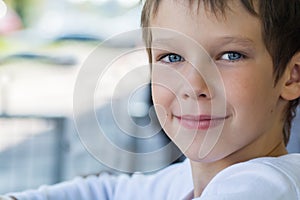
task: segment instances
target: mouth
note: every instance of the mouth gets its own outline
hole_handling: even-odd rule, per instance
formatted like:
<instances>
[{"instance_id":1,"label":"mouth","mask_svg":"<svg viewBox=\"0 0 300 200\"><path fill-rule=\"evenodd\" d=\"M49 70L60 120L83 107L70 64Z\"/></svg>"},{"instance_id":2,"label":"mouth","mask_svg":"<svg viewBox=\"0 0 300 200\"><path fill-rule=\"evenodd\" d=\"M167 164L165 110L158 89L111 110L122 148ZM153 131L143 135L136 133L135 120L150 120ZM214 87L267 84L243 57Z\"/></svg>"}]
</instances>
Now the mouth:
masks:
<instances>
[{"instance_id":1,"label":"mouth","mask_svg":"<svg viewBox=\"0 0 300 200\"><path fill-rule=\"evenodd\" d=\"M229 116L220 116L202 115L195 116L193 115L186 115L178 116L174 115L174 118L176 118L182 126L188 129L201 130L207 130L214 127L221 125Z\"/></svg>"}]
</instances>

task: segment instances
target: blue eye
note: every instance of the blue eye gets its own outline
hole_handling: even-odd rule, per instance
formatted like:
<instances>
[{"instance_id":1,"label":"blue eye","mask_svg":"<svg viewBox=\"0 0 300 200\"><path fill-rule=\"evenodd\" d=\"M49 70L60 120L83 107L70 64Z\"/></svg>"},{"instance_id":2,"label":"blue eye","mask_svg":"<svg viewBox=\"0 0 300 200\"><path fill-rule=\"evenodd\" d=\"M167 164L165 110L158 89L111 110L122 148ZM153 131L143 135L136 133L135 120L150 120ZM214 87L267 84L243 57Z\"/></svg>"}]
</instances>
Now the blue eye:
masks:
<instances>
[{"instance_id":1,"label":"blue eye","mask_svg":"<svg viewBox=\"0 0 300 200\"><path fill-rule=\"evenodd\" d=\"M245 57L243 56L245 55L240 54L242 53L234 52L226 52L228 53L224 53L221 57L222 60L235 61L239 60Z\"/></svg>"},{"instance_id":2,"label":"blue eye","mask_svg":"<svg viewBox=\"0 0 300 200\"><path fill-rule=\"evenodd\" d=\"M169 63L180 62L184 61L184 58L177 54L168 54L164 56L160 59L160 60L166 63Z\"/></svg>"}]
</instances>

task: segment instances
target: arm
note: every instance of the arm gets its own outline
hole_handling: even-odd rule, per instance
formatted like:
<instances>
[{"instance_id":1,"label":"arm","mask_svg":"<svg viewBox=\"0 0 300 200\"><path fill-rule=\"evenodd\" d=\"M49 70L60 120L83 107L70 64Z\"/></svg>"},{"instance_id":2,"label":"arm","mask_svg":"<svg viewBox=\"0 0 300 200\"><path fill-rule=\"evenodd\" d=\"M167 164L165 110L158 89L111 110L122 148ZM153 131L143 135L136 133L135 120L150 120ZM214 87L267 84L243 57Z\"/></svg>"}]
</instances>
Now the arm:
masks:
<instances>
[{"instance_id":1,"label":"arm","mask_svg":"<svg viewBox=\"0 0 300 200\"><path fill-rule=\"evenodd\" d=\"M60 200L95 199L113 199L113 192L116 182L117 178L115 176L111 176L107 174L102 174L99 176L90 176L86 178L77 178L71 181L61 183L51 186L42 186L36 190L30 190L22 192L16 193L11 193L1 198L6 198L13 197L13 199L22 200L29 200L33 199L38 200Z\"/></svg>"},{"instance_id":2,"label":"arm","mask_svg":"<svg viewBox=\"0 0 300 200\"><path fill-rule=\"evenodd\" d=\"M7 194L13 196L18 200L93 200L99 199L103 200L118 199L122 200L141 199L145 200L160 199L177 199L179 195L185 194L190 191L190 184L192 184L189 171L189 162L184 162L186 163L172 165L152 175L135 174L132 176L124 175L114 176L106 174L102 174L99 176L92 176L85 178L81 178L51 186L43 186L38 189L19 193Z\"/></svg>"},{"instance_id":3,"label":"arm","mask_svg":"<svg viewBox=\"0 0 300 200\"><path fill-rule=\"evenodd\" d=\"M0 200L17 200L15 197L11 196L0 196Z\"/></svg>"}]
</instances>

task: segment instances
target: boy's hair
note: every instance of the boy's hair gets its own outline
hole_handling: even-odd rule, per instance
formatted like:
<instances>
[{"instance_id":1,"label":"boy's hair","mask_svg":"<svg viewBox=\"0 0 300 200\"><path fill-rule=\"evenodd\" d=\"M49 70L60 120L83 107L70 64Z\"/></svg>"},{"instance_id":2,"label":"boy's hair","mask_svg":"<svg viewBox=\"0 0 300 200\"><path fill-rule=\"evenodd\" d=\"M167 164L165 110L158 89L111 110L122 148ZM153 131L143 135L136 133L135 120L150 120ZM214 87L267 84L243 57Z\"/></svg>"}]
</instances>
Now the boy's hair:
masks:
<instances>
[{"instance_id":1,"label":"boy's hair","mask_svg":"<svg viewBox=\"0 0 300 200\"><path fill-rule=\"evenodd\" d=\"M260 19L262 26L262 34L265 45L272 58L274 69L274 86L276 84L283 74L289 61L296 53L300 51L300 0L240 0L241 3L250 14ZM146 0L143 9L141 19L141 25L144 29L143 34L143 38L146 44L148 54L150 63L152 62L151 43L152 39L150 29L146 28L150 26L150 21L154 18L158 10L159 5L162 0ZM296 114L296 109L299 103L299 98L289 102L283 118L284 122L283 132L284 136L284 141L287 146L289 140L291 127L291 123ZM230 8L228 4L231 0L188 0L191 7L194 2L198 3L198 9L201 2L209 10L216 14L226 15L225 11Z\"/></svg>"}]
</instances>

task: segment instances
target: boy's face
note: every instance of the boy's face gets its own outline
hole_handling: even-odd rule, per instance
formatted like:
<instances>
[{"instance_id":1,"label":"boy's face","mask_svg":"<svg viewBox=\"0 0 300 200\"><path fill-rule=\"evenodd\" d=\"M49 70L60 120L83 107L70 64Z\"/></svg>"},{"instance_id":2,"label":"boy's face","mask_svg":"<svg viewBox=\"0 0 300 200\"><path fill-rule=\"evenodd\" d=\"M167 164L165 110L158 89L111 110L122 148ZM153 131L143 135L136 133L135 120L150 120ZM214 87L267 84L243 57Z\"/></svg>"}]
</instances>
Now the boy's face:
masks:
<instances>
[{"instance_id":1,"label":"boy's face","mask_svg":"<svg viewBox=\"0 0 300 200\"><path fill-rule=\"evenodd\" d=\"M225 19L221 15L217 18L213 13L204 10L201 4L197 13L197 5L190 7L186 1L163 0L160 4L157 15L152 20L149 26L170 29L179 32L178 34L166 31L152 31L153 45L152 51L153 57L152 82L153 98L158 117L164 129L169 136L191 160L209 162L219 160L230 155L236 155L242 160L258 156L265 156L282 142L282 129L283 123L281 119L284 105L280 97L283 84L281 80L274 86L272 59L265 47L261 33L261 25L259 20L250 14L236 1L230 4L231 10L227 10ZM194 42L200 44L206 52L194 46ZM215 62L210 62L207 55Z\"/></svg>"}]
</instances>

